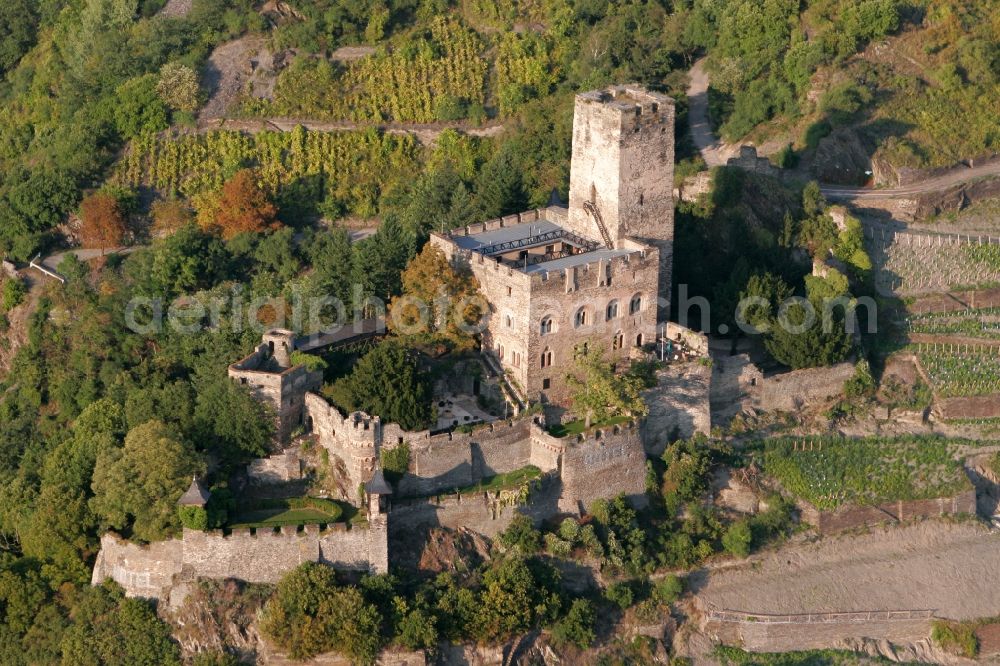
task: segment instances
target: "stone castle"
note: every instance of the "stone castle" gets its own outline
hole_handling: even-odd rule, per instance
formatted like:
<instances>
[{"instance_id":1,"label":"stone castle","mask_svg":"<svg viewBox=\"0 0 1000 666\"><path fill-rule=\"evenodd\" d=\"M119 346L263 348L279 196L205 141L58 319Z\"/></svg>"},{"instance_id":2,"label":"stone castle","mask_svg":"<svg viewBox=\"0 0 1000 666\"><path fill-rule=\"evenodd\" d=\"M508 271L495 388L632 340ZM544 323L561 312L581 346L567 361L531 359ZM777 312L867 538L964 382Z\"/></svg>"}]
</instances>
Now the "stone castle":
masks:
<instances>
[{"instance_id":1,"label":"stone castle","mask_svg":"<svg viewBox=\"0 0 1000 666\"><path fill-rule=\"evenodd\" d=\"M292 362L297 340L291 331L269 330L253 353L229 366L229 375L274 409L277 439L284 444L297 432L312 433L339 476L340 499L367 509L367 525L323 531L317 528L205 533L186 530L180 539L140 547L106 534L94 573L94 583L112 577L131 594L167 598L174 586L195 576L232 577L268 583L303 561L323 561L339 567L385 571L391 561L390 538L430 526L466 526L486 534L497 534L519 511L539 520L559 514L581 514L594 500L623 494L635 505L645 502L646 456L659 442L643 442L643 429L633 423L590 429L576 436L555 437L546 430L544 416L524 408L532 404L566 405L570 399L565 377L578 351L600 348L611 361L625 361L657 341L669 298L673 229L673 101L635 86L617 86L576 97L569 206L526 212L444 234L433 234L431 240L456 264L470 268L490 306L479 368L508 403L514 416L459 428L438 428L412 432L360 411L344 415L317 393L323 375ZM544 477L529 506L501 508L487 493L458 494L443 502L439 496L532 464ZM409 468L397 484L391 505L371 488L381 476L377 464L383 451L405 445L409 448ZM294 480L302 468L292 449L252 464L247 475L262 482ZM485 390L477 379L469 393Z\"/></svg>"},{"instance_id":2,"label":"stone castle","mask_svg":"<svg viewBox=\"0 0 1000 666\"><path fill-rule=\"evenodd\" d=\"M431 239L455 263L470 268L490 309L482 343L483 353L498 361L524 402L565 403L568 398L565 376L577 350L601 349L609 360L628 358L633 349L657 341L658 320L665 320L670 296L673 233L674 107L672 99L631 85L580 94L575 101L569 206L526 212L443 234L432 234Z\"/></svg>"}]
</instances>

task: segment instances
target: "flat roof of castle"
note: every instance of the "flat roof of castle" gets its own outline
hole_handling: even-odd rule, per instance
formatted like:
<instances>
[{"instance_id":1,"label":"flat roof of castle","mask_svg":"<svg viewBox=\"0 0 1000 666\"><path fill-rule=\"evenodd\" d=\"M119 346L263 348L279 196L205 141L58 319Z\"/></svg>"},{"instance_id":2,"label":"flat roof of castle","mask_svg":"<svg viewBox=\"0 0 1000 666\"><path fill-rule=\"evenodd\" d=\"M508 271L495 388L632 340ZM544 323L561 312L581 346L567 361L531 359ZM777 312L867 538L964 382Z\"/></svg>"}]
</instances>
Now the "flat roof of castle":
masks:
<instances>
[{"instance_id":1,"label":"flat roof of castle","mask_svg":"<svg viewBox=\"0 0 1000 666\"><path fill-rule=\"evenodd\" d=\"M573 255L530 263L526 266L515 266L519 270L528 274L561 270L601 260L608 260L630 254L634 250L622 249L607 249L596 241L580 237L558 224L547 220L539 220L534 222L517 224L481 233L466 235L455 235L450 238L460 248L477 252L489 256L524 249L533 248L563 240L586 250Z\"/></svg>"},{"instance_id":2,"label":"flat roof of castle","mask_svg":"<svg viewBox=\"0 0 1000 666\"><path fill-rule=\"evenodd\" d=\"M450 237L457 246L463 249L483 252L483 251L500 244L522 242L536 236L543 236L564 231L562 226L546 220L538 220L538 221L507 226L495 230L469 235L454 235ZM543 245L546 241L539 241L536 245ZM530 245L525 245L521 247L530 247Z\"/></svg>"},{"instance_id":3,"label":"flat roof of castle","mask_svg":"<svg viewBox=\"0 0 1000 666\"><path fill-rule=\"evenodd\" d=\"M601 260L606 260L627 255L635 250L602 248L597 250L582 253L534 264L530 264L526 267L520 268L527 274L560 270Z\"/></svg>"}]
</instances>

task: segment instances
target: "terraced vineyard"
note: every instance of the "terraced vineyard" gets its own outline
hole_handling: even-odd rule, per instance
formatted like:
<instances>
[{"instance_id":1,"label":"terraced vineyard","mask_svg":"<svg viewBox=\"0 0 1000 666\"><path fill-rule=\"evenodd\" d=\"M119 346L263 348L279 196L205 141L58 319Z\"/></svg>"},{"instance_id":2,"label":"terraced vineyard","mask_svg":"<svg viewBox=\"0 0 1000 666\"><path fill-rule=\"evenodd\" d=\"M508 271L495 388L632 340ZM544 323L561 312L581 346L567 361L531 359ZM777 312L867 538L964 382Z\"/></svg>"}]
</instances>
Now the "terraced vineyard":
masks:
<instances>
[{"instance_id":1,"label":"terraced vineyard","mask_svg":"<svg viewBox=\"0 0 1000 666\"><path fill-rule=\"evenodd\" d=\"M933 498L951 495L966 487L968 482L956 457L958 447L972 443L965 440L951 440L937 437L863 438L856 439L832 436L805 438L782 438L763 442L763 468L766 473L776 478L785 490L804 499L820 509L834 509L843 504L876 504L887 501Z\"/></svg>"},{"instance_id":2,"label":"terraced vineyard","mask_svg":"<svg viewBox=\"0 0 1000 666\"><path fill-rule=\"evenodd\" d=\"M983 308L951 313L932 313L909 316L907 327L909 332L930 335L955 336L989 339L1000 339L1000 308Z\"/></svg>"},{"instance_id":3,"label":"terraced vineyard","mask_svg":"<svg viewBox=\"0 0 1000 666\"><path fill-rule=\"evenodd\" d=\"M325 61L313 59L300 59L280 75L276 84L273 100L246 99L243 111L248 115L302 117L321 120L347 120L361 122L393 121L427 123L439 120L457 119L465 114L461 108L484 104L488 61L483 55L484 45L476 34L452 19L439 18L432 23L429 38L405 44L401 48L380 50L373 55L350 63L341 69Z\"/></svg>"},{"instance_id":4,"label":"terraced vineyard","mask_svg":"<svg viewBox=\"0 0 1000 666\"><path fill-rule=\"evenodd\" d=\"M299 127L290 132L264 132L249 134L236 131L215 131L202 134L151 136L135 141L116 167L112 181L132 187L150 187L164 194L191 197L216 189L240 167L256 167L264 185L275 192L294 186L303 198L332 201L346 210L364 217L376 214L381 192L410 178L422 168L422 151L413 137L378 133L374 130L362 132L314 132ZM459 138L458 150L472 146L475 139Z\"/></svg>"},{"instance_id":5,"label":"terraced vineyard","mask_svg":"<svg viewBox=\"0 0 1000 666\"><path fill-rule=\"evenodd\" d=\"M991 285L1000 283L1000 239L959 235L940 235L913 233L869 233L866 237L866 246L876 271L876 286L881 293L903 295L948 291L961 286Z\"/></svg>"},{"instance_id":6,"label":"terraced vineyard","mask_svg":"<svg viewBox=\"0 0 1000 666\"><path fill-rule=\"evenodd\" d=\"M930 345L920 345L917 357L929 378L936 395L941 398L990 395L1000 393L1000 350L990 350L986 348L949 351L935 350Z\"/></svg>"}]
</instances>

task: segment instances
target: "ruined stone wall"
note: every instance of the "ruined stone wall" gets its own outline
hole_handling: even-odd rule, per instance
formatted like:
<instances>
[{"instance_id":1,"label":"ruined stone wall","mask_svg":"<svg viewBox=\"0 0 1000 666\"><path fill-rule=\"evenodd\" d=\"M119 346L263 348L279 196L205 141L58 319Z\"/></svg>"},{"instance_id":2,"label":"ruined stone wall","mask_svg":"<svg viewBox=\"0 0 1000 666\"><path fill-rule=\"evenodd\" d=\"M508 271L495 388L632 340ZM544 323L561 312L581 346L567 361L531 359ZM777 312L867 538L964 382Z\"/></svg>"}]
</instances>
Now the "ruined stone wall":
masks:
<instances>
[{"instance_id":1,"label":"ruined stone wall","mask_svg":"<svg viewBox=\"0 0 1000 666\"><path fill-rule=\"evenodd\" d=\"M258 346L252 354L229 366L228 374L231 379L250 388L255 398L270 405L274 410L276 417L276 439L280 442L287 442L296 428L303 424L305 396L307 392L318 390L322 384L322 372L310 372L303 366L298 366L270 371L268 365L272 358L267 343Z\"/></svg>"},{"instance_id":2,"label":"ruined stone wall","mask_svg":"<svg viewBox=\"0 0 1000 666\"><path fill-rule=\"evenodd\" d=\"M976 491L970 485L969 489L953 497L888 502L875 506L847 505L834 510L821 511L807 502L799 500L798 504L802 520L816 526L822 533L826 534L891 521L902 521L957 514L976 514Z\"/></svg>"},{"instance_id":3,"label":"ruined stone wall","mask_svg":"<svg viewBox=\"0 0 1000 666\"><path fill-rule=\"evenodd\" d=\"M835 397L842 393L845 382L854 375L855 369L853 364L845 362L830 367L802 369L763 378L756 386L743 386L749 397L749 405L767 411L773 410L794 411L808 404L817 404Z\"/></svg>"},{"instance_id":4,"label":"ruined stone wall","mask_svg":"<svg viewBox=\"0 0 1000 666\"><path fill-rule=\"evenodd\" d=\"M695 353L707 356L709 353L709 346L708 337L705 333L688 328L674 322L666 322L664 332L665 335L669 340L680 343Z\"/></svg>"},{"instance_id":5,"label":"ruined stone wall","mask_svg":"<svg viewBox=\"0 0 1000 666\"><path fill-rule=\"evenodd\" d=\"M262 458L254 459L247 467L247 474L249 481L253 484L272 484L301 479L301 466L300 459L297 453L293 451L289 451Z\"/></svg>"},{"instance_id":6,"label":"ruined stone wall","mask_svg":"<svg viewBox=\"0 0 1000 666\"><path fill-rule=\"evenodd\" d=\"M649 455L658 456L662 454L667 444L678 438L689 438L696 433L710 434L711 426L710 389L712 374L711 368L696 362L672 364L657 373L657 386L644 392L643 396L649 411L642 424L642 438Z\"/></svg>"},{"instance_id":7,"label":"ruined stone wall","mask_svg":"<svg viewBox=\"0 0 1000 666\"><path fill-rule=\"evenodd\" d=\"M315 525L282 527L281 531L238 529L228 536L219 531L204 532L185 529L181 538L141 546L126 542L110 532L104 535L92 578L93 585L110 578L121 584L128 595L165 599L181 574L187 581L197 577L214 578L235 578L249 582L275 583L286 573L304 562L320 562L341 569L380 572L388 571L388 528L385 516L376 516L369 526L348 526L340 522L322 531Z\"/></svg>"},{"instance_id":8,"label":"ruined stone wall","mask_svg":"<svg viewBox=\"0 0 1000 666\"><path fill-rule=\"evenodd\" d=\"M350 481L350 488L355 488L361 483L368 481L377 461L377 445L381 443L381 420L358 411L343 417L339 411L322 397L312 392L305 396L305 413L307 425L316 435L320 444L326 449L331 456L336 456L343 464ZM356 501L357 497L348 497L352 501Z\"/></svg>"},{"instance_id":9,"label":"ruined stone wall","mask_svg":"<svg viewBox=\"0 0 1000 666\"><path fill-rule=\"evenodd\" d=\"M561 467L562 493L559 500L559 509L569 512L582 512L596 499L612 497L623 493L633 506L644 506L647 501L645 494L646 459L638 427L634 424L595 430L567 443L563 454Z\"/></svg>"},{"instance_id":10,"label":"ruined stone wall","mask_svg":"<svg viewBox=\"0 0 1000 666\"><path fill-rule=\"evenodd\" d=\"M484 493L461 496L454 495L399 502L393 504L390 536L394 539L402 538L432 527L443 527L451 529L466 528L491 538L502 532L519 513L518 507L497 505Z\"/></svg>"},{"instance_id":11,"label":"ruined stone wall","mask_svg":"<svg viewBox=\"0 0 1000 666\"><path fill-rule=\"evenodd\" d=\"M518 506L499 500L495 493L480 492L461 495L456 494L398 501L394 503L391 511L390 538L397 542L413 537L431 527L443 527L451 529L466 528L492 538L507 528L517 515L527 515L537 524L556 515L559 511L558 501L561 485L557 475L550 473L543 476L536 484L526 505Z\"/></svg>"}]
</instances>

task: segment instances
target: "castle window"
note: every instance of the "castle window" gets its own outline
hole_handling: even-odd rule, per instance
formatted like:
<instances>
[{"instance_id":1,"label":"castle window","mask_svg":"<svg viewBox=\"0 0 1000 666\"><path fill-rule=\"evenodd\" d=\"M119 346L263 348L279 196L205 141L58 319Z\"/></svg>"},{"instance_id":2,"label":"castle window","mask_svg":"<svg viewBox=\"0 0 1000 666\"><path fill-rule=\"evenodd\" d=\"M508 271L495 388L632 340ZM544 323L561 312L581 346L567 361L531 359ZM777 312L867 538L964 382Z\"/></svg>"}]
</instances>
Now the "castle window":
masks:
<instances>
[{"instance_id":1,"label":"castle window","mask_svg":"<svg viewBox=\"0 0 1000 666\"><path fill-rule=\"evenodd\" d=\"M505 351L504 346L503 344L499 344L497 350L498 348L498 354L500 361L504 361L505 355Z\"/></svg>"},{"instance_id":2,"label":"castle window","mask_svg":"<svg viewBox=\"0 0 1000 666\"><path fill-rule=\"evenodd\" d=\"M552 366L552 353L549 348L545 348L541 355L541 367L544 368Z\"/></svg>"},{"instance_id":3,"label":"castle window","mask_svg":"<svg viewBox=\"0 0 1000 666\"><path fill-rule=\"evenodd\" d=\"M588 352L588 342L582 342L584 343L574 346L574 360L581 355L586 355Z\"/></svg>"},{"instance_id":4,"label":"castle window","mask_svg":"<svg viewBox=\"0 0 1000 666\"><path fill-rule=\"evenodd\" d=\"M636 340L636 346L640 348L643 344L643 336L641 333L637 335Z\"/></svg>"},{"instance_id":5,"label":"castle window","mask_svg":"<svg viewBox=\"0 0 1000 666\"><path fill-rule=\"evenodd\" d=\"M550 379L548 378L544 378L542 384L543 390L546 390L550 388Z\"/></svg>"},{"instance_id":6,"label":"castle window","mask_svg":"<svg viewBox=\"0 0 1000 666\"><path fill-rule=\"evenodd\" d=\"M615 333L613 340L613 349L616 350L622 349L624 346L624 338L623 334L620 330Z\"/></svg>"},{"instance_id":7,"label":"castle window","mask_svg":"<svg viewBox=\"0 0 1000 666\"><path fill-rule=\"evenodd\" d=\"M582 327L587 325L588 321L587 312L585 308L582 307L576 311L574 322L576 327Z\"/></svg>"},{"instance_id":8,"label":"castle window","mask_svg":"<svg viewBox=\"0 0 1000 666\"><path fill-rule=\"evenodd\" d=\"M509 315L505 315L505 325L508 329L513 327L513 321L512 316L508 314Z\"/></svg>"},{"instance_id":9,"label":"castle window","mask_svg":"<svg viewBox=\"0 0 1000 666\"><path fill-rule=\"evenodd\" d=\"M641 294L637 294L632 297L630 302L629 309L629 314L635 314L639 312L642 308L642 298Z\"/></svg>"},{"instance_id":10,"label":"castle window","mask_svg":"<svg viewBox=\"0 0 1000 666\"><path fill-rule=\"evenodd\" d=\"M507 295L510 296L512 295L512 287L508 286L507 289Z\"/></svg>"},{"instance_id":11,"label":"castle window","mask_svg":"<svg viewBox=\"0 0 1000 666\"><path fill-rule=\"evenodd\" d=\"M541 320L540 327L540 335L546 335L552 333L553 327L553 322L552 317L546 316Z\"/></svg>"},{"instance_id":12,"label":"castle window","mask_svg":"<svg viewBox=\"0 0 1000 666\"><path fill-rule=\"evenodd\" d=\"M512 365L515 367L520 367L520 354L517 352L513 352L512 355Z\"/></svg>"},{"instance_id":13,"label":"castle window","mask_svg":"<svg viewBox=\"0 0 1000 666\"><path fill-rule=\"evenodd\" d=\"M607 304L606 310L606 319L610 321L618 317L618 301L612 301Z\"/></svg>"}]
</instances>

